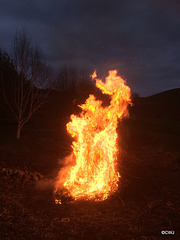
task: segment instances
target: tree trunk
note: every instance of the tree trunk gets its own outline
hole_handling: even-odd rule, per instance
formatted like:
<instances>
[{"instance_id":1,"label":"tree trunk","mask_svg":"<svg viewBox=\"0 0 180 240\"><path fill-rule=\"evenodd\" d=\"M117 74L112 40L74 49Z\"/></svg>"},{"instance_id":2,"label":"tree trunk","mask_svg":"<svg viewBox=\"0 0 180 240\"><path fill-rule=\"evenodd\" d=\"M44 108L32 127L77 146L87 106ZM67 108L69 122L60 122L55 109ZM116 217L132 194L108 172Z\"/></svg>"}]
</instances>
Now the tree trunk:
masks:
<instances>
[{"instance_id":1,"label":"tree trunk","mask_svg":"<svg viewBox=\"0 0 180 240\"><path fill-rule=\"evenodd\" d=\"M16 139L17 138L19 141L21 132L22 126L22 125L18 124L17 131Z\"/></svg>"}]
</instances>

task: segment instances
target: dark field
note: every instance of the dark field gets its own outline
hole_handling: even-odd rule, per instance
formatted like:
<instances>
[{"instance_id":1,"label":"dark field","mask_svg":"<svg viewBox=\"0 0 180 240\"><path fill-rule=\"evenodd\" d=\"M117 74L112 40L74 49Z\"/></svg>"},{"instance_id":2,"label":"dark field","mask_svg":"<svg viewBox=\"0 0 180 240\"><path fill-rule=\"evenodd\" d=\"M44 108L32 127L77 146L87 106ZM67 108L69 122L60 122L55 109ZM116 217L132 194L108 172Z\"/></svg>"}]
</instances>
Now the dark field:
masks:
<instances>
[{"instance_id":1,"label":"dark field","mask_svg":"<svg viewBox=\"0 0 180 240\"><path fill-rule=\"evenodd\" d=\"M121 176L119 184L119 190L107 200L102 202L85 201L67 202L61 205L56 205L54 201L53 188L53 182L63 163L63 158L71 152L71 138L66 134L65 125L68 121L70 112L74 113L72 108L65 115L61 109L61 114L56 115L46 111L40 113L39 118L44 118L35 125L33 121L22 130L22 137L19 141L15 139L16 126L11 123L2 123L0 129L0 190L0 239L5 240L34 240L38 239L47 240L99 239L124 240L139 240L180 239L180 186L179 182L180 160L180 118L178 94L174 92L173 97L161 95L135 101L134 106L130 111L130 118L120 122L118 129L119 137L118 141L119 151L118 167ZM161 231L174 231L174 234L161 234ZM47 116L54 116L54 120L49 120Z\"/></svg>"}]
</instances>

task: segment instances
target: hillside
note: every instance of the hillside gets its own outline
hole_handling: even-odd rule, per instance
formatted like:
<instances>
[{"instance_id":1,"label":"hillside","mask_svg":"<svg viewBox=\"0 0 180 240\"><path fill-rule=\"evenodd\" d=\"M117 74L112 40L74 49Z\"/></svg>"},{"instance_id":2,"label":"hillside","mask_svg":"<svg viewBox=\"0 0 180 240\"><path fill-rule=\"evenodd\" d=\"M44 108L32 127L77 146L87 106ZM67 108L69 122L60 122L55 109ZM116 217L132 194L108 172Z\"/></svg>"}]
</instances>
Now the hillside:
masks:
<instances>
[{"instance_id":1,"label":"hillside","mask_svg":"<svg viewBox=\"0 0 180 240\"><path fill-rule=\"evenodd\" d=\"M163 92L147 97L143 98L139 98L134 101L134 105L131 110L131 113L140 116L150 117L159 118L178 119L179 121L180 117L180 88L176 88L178 89L174 89Z\"/></svg>"},{"instance_id":2,"label":"hillside","mask_svg":"<svg viewBox=\"0 0 180 240\"><path fill-rule=\"evenodd\" d=\"M145 98L147 101L156 102L162 102L169 103L167 102L174 103L179 103L180 101L180 88L175 88L177 89L173 89L169 90L159 93L153 95Z\"/></svg>"}]
</instances>

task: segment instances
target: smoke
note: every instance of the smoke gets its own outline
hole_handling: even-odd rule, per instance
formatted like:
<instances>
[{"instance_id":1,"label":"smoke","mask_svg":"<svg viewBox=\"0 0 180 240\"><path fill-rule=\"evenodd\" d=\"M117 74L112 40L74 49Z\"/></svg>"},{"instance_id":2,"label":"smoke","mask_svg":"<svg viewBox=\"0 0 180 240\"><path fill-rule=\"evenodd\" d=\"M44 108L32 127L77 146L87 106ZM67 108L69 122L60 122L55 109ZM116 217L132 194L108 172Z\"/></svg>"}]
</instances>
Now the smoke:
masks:
<instances>
[{"instance_id":1,"label":"smoke","mask_svg":"<svg viewBox=\"0 0 180 240\"><path fill-rule=\"evenodd\" d=\"M48 178L41 178L36 184L36 189L40 191L50 191L55 193L60 190L60 191L62 190L63 192L63 184L70 168L71 167L75 164L75 158L72 152L70 155L65 157L58 160L58 164L62 166L58 173L58 176L56 173L52 174L57 176L56 177Z\"/></svg>"},{"instance_id":2,"label":"smoke","mask_svg":"<svg viewBox=\"0 0 180 240\"><path fill-rule=\"evenodd\" d=\"M36 183L36 189L42 191L53 191L55 180L56 179L49 179L45 178L40 180Z\"/></svg>"},{"instance_id":3,"label":"smoke","mask_svg":"<svg viewBox=\"0 0 180 240\"><path fill-rule=\"evenodd\" d=\"M62 159L59 159L58 163L62 164L63 161L63 166L60 170L56 179L55 178L55 182L54 186L55 186L54 190L55 194L57 191L64 191L64 187L63 184L65 181L65 180L67 177L69 171L72 166L75 165L75 157L73 153L72 153L66 157Z\"/></svg>"}]
</instances>

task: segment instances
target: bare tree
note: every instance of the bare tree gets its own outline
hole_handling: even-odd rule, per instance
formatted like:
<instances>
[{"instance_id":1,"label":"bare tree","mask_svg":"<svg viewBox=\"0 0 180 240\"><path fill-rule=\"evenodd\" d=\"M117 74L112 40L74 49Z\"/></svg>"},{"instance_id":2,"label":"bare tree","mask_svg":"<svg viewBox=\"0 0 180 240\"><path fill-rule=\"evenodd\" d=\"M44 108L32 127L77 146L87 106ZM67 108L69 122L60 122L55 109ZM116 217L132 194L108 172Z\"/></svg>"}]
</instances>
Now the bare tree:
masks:
<instances>
[{"instance_id":1,"label":"bare tree","mask_svg":"<svg viewBox=\"0 0 180 240\"><path fill-rule=\"evenodd\" d=\"M50 78L51 74L49 69L43 61L42 55L40 51L37 47L33 47L24 32L20 32L15 34L13 45L13 50L12 54L13 62L16 72L16 74L12 74L10 78L6 79L7 82L5 84L5 80L1 74L2 82L2 89L4 99L10 111L12 116L17 122L17 139L20 139L21 130L26 123L31 119L32 115L40 109L40 107L46 103L48 99Z\"/></svg>"}]
</instances>

